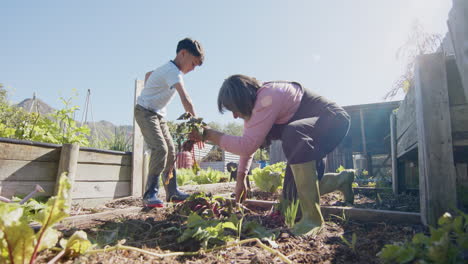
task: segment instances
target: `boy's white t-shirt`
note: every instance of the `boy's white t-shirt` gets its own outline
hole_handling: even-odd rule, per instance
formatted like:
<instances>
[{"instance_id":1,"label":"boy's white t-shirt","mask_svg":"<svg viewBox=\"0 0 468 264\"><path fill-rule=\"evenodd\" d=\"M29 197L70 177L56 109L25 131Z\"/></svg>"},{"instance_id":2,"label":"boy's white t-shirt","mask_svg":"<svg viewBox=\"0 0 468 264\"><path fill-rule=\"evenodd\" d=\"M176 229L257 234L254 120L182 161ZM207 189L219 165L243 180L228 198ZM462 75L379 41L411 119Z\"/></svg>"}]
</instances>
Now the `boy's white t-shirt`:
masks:
<instances>
[{"instance_id":1,"label":"boy's white t-shirt","mask_svg":"<svg viewBox=\"0 0 468 264\"><path fill-rule=\"evenodd\" d=\"M173 61L169 61L152 72L145 84L145 86L137 100L137 104L138 104L145 108L153 111L164 117L166 116L166 107L172 99L176 91L175 84L180 83L183 85L183 73L178 68Z\"/></svg>"}]
</instances>

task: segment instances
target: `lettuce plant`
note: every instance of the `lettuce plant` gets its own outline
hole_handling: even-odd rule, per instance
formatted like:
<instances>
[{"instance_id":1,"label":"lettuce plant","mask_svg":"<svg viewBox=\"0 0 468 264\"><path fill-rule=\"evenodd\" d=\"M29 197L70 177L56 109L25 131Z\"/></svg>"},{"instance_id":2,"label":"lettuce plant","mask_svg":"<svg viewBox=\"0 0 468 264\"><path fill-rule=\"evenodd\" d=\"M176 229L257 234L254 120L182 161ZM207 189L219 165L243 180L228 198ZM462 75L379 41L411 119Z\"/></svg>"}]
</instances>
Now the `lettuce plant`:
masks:
<instances>
[{"instance_id":1,"label":"lettuce plant","mask_svg":"<svg viewBox=\"0 0 468 264\"><path fill-rule=\"evenodd\" d=\"M283 184L286 165L284 162L277 163L267 166L262 169L256 168L252 171L253 179L257 187L266 192L275 192Z\"/></svg>"}]
</instances>

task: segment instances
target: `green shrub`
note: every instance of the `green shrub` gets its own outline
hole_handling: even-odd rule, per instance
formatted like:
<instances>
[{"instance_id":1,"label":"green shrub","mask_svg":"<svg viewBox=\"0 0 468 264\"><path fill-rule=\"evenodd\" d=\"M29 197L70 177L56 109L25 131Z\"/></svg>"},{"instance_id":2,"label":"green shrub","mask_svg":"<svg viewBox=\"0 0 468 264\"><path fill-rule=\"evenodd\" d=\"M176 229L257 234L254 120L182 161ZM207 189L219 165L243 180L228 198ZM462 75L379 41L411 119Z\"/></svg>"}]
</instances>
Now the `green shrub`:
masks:
<instances>
[{"instance_id":1,"label":"green shrub","mask_svg":"<svg viewBox=\"0 0 468 264\"><path fill-rule=\"evenodd\" d=\"M421 233L416 234L411 241L402 242L391 244L387 244L377 255L382 259L384 263L466 263L466 253L468 249L468 215L460 211L460 216L454 217L446 212L438 221L439 228L430 227L430 234L428 235Z\"/></svg>"}]
</instances>

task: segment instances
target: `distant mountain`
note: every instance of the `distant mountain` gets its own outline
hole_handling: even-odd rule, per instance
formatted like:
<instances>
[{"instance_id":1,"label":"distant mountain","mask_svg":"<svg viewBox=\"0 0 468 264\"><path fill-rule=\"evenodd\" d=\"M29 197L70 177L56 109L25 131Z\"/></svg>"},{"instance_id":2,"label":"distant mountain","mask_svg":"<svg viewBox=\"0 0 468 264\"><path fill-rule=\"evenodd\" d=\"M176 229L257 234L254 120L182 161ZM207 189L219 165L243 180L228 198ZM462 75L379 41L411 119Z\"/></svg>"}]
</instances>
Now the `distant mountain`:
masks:
<instances>
[{"instance_id":1,"label":"distant mountain","mask_svg":"<svg viewBox=\"0 0 468 264\"><path fill-rule=\"evenodd\" d=\"M123 133L126 137L130 137L133 131L133 127L129 125L123 125L117 126L110 122L105 120L103 120L96 122L86 122L86 125L91 129L91 133L90 137L98 141L106 139L110 139L117 133ZM57 111L39 98L29 98L22 101L14 106L20 107L24 109L29 112L36 112L44 116L48 115ZM80 123L79 121L76 122Z\"/></svg>"},{"instance_id":2,"label":"distant mountain","mask_svg":"<svg viewBox=\"0 0 468 264\"><path fill-rule=\"evenodd\" d=\"M29 98L22 101L15 106L20 107L21 107L27 111L30 112L36 112L40 114L41 115L47 115L54 112L56 110L50 106L46 103L41 100L42 99L35 98L33 99Z\"/></svg>"}]
</instances>

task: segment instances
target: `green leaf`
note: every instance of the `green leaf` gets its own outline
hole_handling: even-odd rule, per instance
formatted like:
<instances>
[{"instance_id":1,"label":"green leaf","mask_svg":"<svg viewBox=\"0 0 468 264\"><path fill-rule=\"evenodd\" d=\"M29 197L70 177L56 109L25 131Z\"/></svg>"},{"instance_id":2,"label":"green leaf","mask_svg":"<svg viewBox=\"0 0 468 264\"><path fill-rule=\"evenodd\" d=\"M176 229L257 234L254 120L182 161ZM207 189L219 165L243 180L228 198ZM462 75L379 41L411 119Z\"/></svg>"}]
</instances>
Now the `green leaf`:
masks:
<instances>
[{"instance_id":1,"label":"green leaf","mask_svg":"<svg viewBox=\"0 0 468 264\"><path fill-rule=\"evenodd\" d=\"M412 242L417 245L428 245L430 243L430 239L422 233L417 233L417 234L413 236Z\"/></svg>"},{"instance_id":2,"label":"green leaf","mask_svg":"<svg viewBox=\"0 0 468 264\"><path fill-rule=\"evenodd\" d=\"M50 228L46 230L45 230L42 238L41 243L38 249L38 253L39 252L45 249L54 247L57 244L59 236L60 233L57 230ZM36 238L38 237L37 235Z\"/></svg>"},{"instance_id":3,"label":"green leaf","mask_svg":"<svg viewBox=\"0 0 468 264\"><path fill-rule=\"evenodd\" d=\"M262 169L256 167L252 172L252 176L255 183L257 187L263 191L270 192L274 192L282 185L284 178L284 174L286 166L285 162L282 162L267 166Z\"/></svg>"},{"instance_id":4,"label":"green leaf","mask_svg":"<svg viewBox=\"0 0 468 264\"><path fill-rule=\"evenodd\" d=\"M0 203L0 223L2 251L3 256L7 251L7 257L13 258L14 262L19 263L28 262L32 255L35 241L34 231L29 226L24 217L22 217L24 209L18 203Z\"/></svg>"},{"instance_id":5,"label":"green leaf","mask_svg":"<svg viewBox=\"0 0 468 264\"><path fill-rule=\"evenodd\" d=\"M397 254L400 250L401 246L400 245L392 244L386 244L378 254L376 255L380 258L386 263L390 263L393 261L395 261Z\"/></svg>"},{"instance_id":6,"label":"green leaf","mask_svg":"<svg viewBox=\"0 0 468 264\"><path fill-rule=\"evenodd\" d=\"M231 229L235 231L237 231L237 229L234 223L230 222L224 222L224 224L223 222L221 226L224 230L224 228Z\"/></svg>"},{"instance_id":7,"label":"green leaf","mask_svg":"<svg viewBox=\"0 0 468 264\"><path fill-rule=\"evenodd\" d=\"M441 216L438 220L438 224L439 226L443 226L451 223L452 221L452 217L450 213L446 212L447 213L443 213L445 214Z\"/></svg>"},{"instance_id":8,"label":"green leaf","mask_svg":"<svg viewBox=\"0 0 468 264\"><path fill-rule=\"evenodd\" d=\"M416 254L416 249L412 247L408 247L404 248L400 248L400 250L398 253L396 260L399 263L408 263L412 261L415 258Z\"/></svg>"},{"instance_id":9,"label":"green leaf","mask_svg":"<svg viewBox=\"0 0 468 264\"><path fill-rule=\"evenodd\" d=\"M266 238L274 240L275 236L272 232L268 230L257 222L251 221L247 222L243 225L243 230L242 230L245 235L249 237L255 237L261 239Z\"/></svg>"},{"instance_id":10,"label":"green leaf","mask_svg":"<svg viewBox=\"0 0 468 264\"><path fill-rule=\"evenodd\" d=\"M449 255L448 256L449 246L449 240L448 235L446 232L439 240L435 242L429 247L428 251L428 255L429 259L436 263L448 263L448 259Z\"/></svg>"},{"instance_id":11,"label":"green leaf","mask_svg":"<svg viewBox=\"0 0 468 264\"><path fill-rule=\"evenodd\" d=\"M41 230L44 230L49 227L60 221L69 215L69 206L67 202L69 198L69 193L71 185L64 172L60 178L59 183L58 195L56 197L52 197L46 202L47 207L43 210L41 210L38 214L37 220L42 224Z\"/></svg>"},{"instance_id":12,"label":"green leaf","mask_svg":"<svg viewBox=\"0 0 468 264\"><path fill-rule=\"evenodd\" d=\"M77 231L67 240L62 239L60 245L66 250L66 254L70 256L75 256L80 255L85 253L90 249L92 245L90 241L88 240L86 232L82 231Z\"/></svg>"}]
</instances>

